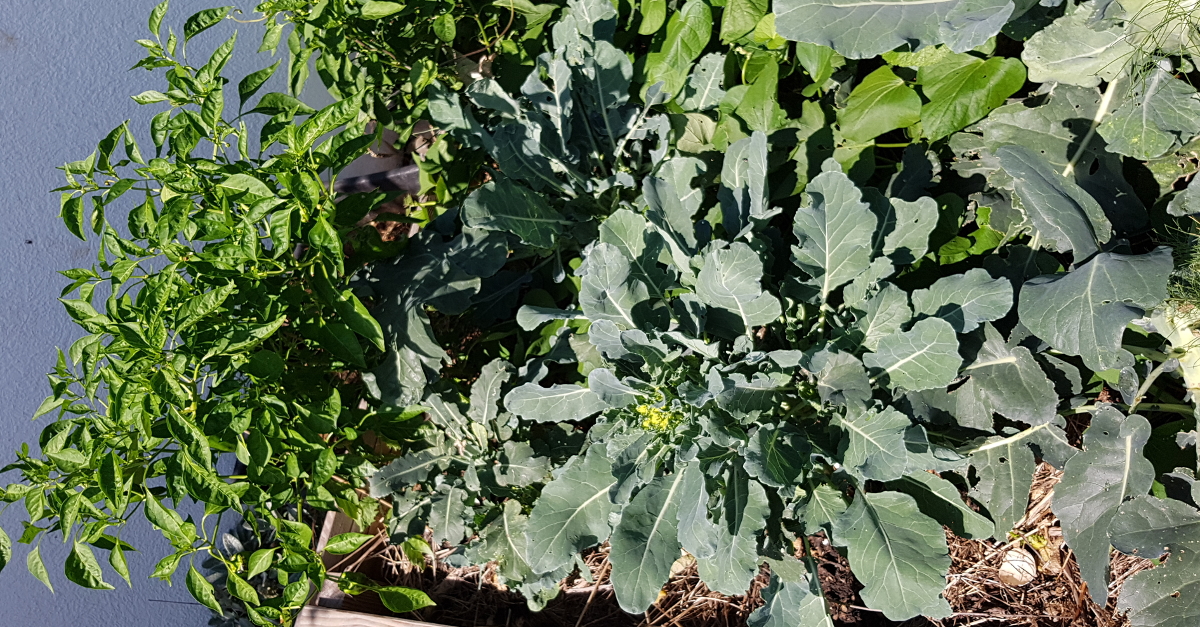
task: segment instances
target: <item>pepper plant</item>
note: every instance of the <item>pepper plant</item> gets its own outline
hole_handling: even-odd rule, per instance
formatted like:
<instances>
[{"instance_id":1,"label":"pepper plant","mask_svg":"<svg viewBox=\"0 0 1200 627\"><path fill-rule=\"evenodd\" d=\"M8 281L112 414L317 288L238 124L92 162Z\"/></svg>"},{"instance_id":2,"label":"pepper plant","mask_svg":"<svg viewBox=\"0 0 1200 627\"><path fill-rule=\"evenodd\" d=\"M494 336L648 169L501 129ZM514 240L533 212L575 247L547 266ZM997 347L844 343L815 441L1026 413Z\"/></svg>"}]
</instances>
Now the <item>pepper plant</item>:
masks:
<instances>
[{"instance_id":1,"label":"pepper plant","mask_svg":"<svg viewBox=\"0 0 1200 627\"><path fill-rule=\"evenodd\" d=\"M158 563L152 576L170 582L180 571L195 599L220 612L213 586L197 568L200 559L215 558L225 566L227 593L243 602L254 624L286 624L325 578L325 570L313 546L314 511L340 509L371 521L377 503L361 499L353 488L376 469L360 435L369 428L382 432L412 416L346 407L358 388L343 375L379 357L383 340L381 328L345 281L349 271L340 233L352 230L363 208L337 204L322 172L336 173L367 148L357 120L361 98L354 94L318 112L285 94L267 93L248 112L230 117L223 70L232 53L237 35L224 42L199 68L186 62L182 48L221 19L222 10L201 12L187 19L181 36L161 37L166 2L151 14L143 68L165 70L166 88L133 96L137 103L170 105L150 122L154 154L144 153L127 122L113 130L87 159L67 164L60 212L67 228L79 238L96 237L98 255L93 265L62 272L72 283L62 291L66 310L87 335L62 352L49 379L53 392L35 413L54 417L42 432L38 454L25 445L3 470L20 472L21 480L0 492L7 509L19 503L28 517L17 543L31 545L26 560L30 573L50 585L38 546L54 534L73 546L64 566L68 580L88 588L111 588L94 551L106 551L112 572L129 581L122 530L135 519L146 518L175 549ZM279 539L277 546L234 554L221 549L221 525L235 522L241 515ZM244 78L237 87L242 110L273 73L274 66ZM397 589L397 607L404 611L430 603L423 593ZM265 573L278 582L276 596L262 599L248 581ZM12 557L10 537L0 531L0 568ZM251 113L270 117L258 130L246 124ZM242 469L230 471L226 454L235 456ZM340 541L361 544L367 537L359 534ZM351 130L323 138L348 123ZM194 516L181 507L195 501ZM132 209L118 212L133 197Z\"/></svg>"}]
</instances>

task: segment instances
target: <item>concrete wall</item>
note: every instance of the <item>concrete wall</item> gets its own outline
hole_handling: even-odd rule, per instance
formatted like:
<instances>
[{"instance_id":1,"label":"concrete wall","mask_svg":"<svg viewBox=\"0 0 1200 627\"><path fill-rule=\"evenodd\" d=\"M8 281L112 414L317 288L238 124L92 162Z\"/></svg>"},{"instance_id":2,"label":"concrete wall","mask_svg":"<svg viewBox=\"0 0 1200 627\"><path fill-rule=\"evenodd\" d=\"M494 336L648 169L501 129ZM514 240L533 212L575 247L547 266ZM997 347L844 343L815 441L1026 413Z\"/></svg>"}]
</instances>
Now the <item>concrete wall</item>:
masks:
<instances>
[{"instance_id":1,"label":"concrete wall","mask_svg":"<svg viewBox=\"0 0 1200 627\"><path fill-rule=\"evenodd\" d=\"M55 271L90 265L95 248L69 235L58 218L58 200L49 190L64 183L58 165L88 156L105 133L129 118L145 154L154 151L148 135L149 119L162 105L137 106L129 97L147 89L164 90L161 74L129 69L144 52L133 40L147 37L147 16L157 0L4 0L0 12L0 467L23 441L34 443L45 421L31 422L29 417L49 391L44 374L53 367L55 346L65 348L81 334L56 300L66 280ZM0 575L0 627L159 627L163 625L196 626L207 624L209 610L192 603L179 574L174 588L147 578L158 558L170 551L160 536L140 517L128 526L123 537L141 551L128 555L135 588L131 590L110 570L105 578L119 588L114 591L86 591L67 581L61 572L67 549L51 536L41 544L57 593L53 594L24 571L24 545L17 546L13 562ZM238 48L224 74L233 80L226 93L236 104L236 83L243 75L270 64L270 55L255 55L263 26L226 22L192 41L188 55L197 67L236 27L240 32ZM238 4L251 18L254 0L174 0L165 22L180 32L188 14L222 4ZM0 524L15 538L21 533L16 510L0 517ZM328 101L328 94L306 95L306 100ZM16 481L12 473L0 476L0 484ZM285 74L286 62L277 77Z\"/></svg>"}]
</instances>

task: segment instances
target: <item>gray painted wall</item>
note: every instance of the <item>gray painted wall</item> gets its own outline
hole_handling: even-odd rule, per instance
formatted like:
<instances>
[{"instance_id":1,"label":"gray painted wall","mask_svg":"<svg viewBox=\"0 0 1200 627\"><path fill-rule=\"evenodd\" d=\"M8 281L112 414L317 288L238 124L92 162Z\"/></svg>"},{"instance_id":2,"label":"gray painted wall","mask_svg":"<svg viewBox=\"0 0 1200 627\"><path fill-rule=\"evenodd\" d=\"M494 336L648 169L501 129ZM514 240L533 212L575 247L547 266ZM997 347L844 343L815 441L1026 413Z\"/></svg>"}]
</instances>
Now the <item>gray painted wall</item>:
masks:
<instances>
[{"instance_id":1,"label":"gray painted wall","mask_svg":"<svg viewBox=\"0 0 1200 627\"><path fill-rule=\"evenodd\" d=\"M146 17L158 0L4 0L0 18L0 322L0 467L23 441L34 443L45 422L30 422L29 417L49 391L44 374L53 367L55 346L65 348L80 335L56 299L66 280L55 271L89 265L94 258L94 247L69 235L59 220L57 198L48 191L63 184L59 165L87 156L107 132L128 118L145 155L154 150L148 136L149 119L162 105L137 106L128 96L149 89L163 90L161 77L142 70L128 71L144 52L133 40L147 37ZM180 575L174 588L147 578L158 558L170 551L166 543L140 518L122 536L141 551L129 555L135 589L130 590L110 570L105 577L117 591L84 590L65 580L61 570L67 549L50 536L41 544L57 593L53 594L24 571L24 545L18 545L15 560L0 575L0 627L159 627L163 625L198 626L206 624L210 612L191 602ZM193 41L188 54L197 67L237 26L240 36L237 50L225 73L233 81L270 63L269 55L256 55L262 26L226 22ZM180 32L184 19L193 12L221 4L220 0L174 0L165 22ZM19 534L19 515L4 515L0 523L14 538ZM233 0L251 17L254 0ZM327 94L306 95L307 100L329 101ZM0 484L15 481L11 473L0 477Z\"/></svg>"}]
</instances>

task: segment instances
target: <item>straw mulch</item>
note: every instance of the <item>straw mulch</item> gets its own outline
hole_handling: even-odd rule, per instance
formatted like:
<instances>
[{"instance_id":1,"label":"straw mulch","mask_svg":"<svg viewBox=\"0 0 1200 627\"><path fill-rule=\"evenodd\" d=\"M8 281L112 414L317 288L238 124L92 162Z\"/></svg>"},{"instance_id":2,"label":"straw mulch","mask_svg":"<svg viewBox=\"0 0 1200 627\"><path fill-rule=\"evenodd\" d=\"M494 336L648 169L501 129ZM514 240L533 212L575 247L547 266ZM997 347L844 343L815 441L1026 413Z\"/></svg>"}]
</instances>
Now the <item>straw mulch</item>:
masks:
<instances>
[{"instance_id":1,"label":"straw mulch","mask_svg":"<svg viewBox=\"0 0 1200 627\"><path fill-rule=\"evenodd\" d=\"M1116 612L1115 599L1124 580L1151 565L1150 561L1114 553L1107 606L1095 605L1082 582L1071 550L1063 545L1061 530L1050 508L1053 488L1062 474L1044 463L1037 469L1028 509L1008 542L965 540L947 530L952 566L945 595L956 614L943 620L915 619L898 624L865 607L857 592L862 586L854 578L844 557L821 535L811 536L810 543L835 625L859 627L892 626L927 627L1128 627L1125 617ZM448 626L562 627L732 627L746 625L746 617L762 602L759 592L767 583L768 574L764 568L746 596L727 597L709 590L698 578L694 564L683 558L656 604L644 615L628 615L618 608L608 577L607 545L589 553L585 559L590 571L586 578L577 572L562 582L563 593L542 612L529 612L521 595L496 583L492 568L449 569L442 561L452 552L448 549L416 566L397 548L381 542L354 567L379 581L426 590L438 605L408 616ZM1007 585L1000 581L999 570L1008 550L1027 551L1036 558L1037 575L1026 585ZM365 596L344 600L343 608L387 614L377 601Z\"/></svg>"}]
</instances>

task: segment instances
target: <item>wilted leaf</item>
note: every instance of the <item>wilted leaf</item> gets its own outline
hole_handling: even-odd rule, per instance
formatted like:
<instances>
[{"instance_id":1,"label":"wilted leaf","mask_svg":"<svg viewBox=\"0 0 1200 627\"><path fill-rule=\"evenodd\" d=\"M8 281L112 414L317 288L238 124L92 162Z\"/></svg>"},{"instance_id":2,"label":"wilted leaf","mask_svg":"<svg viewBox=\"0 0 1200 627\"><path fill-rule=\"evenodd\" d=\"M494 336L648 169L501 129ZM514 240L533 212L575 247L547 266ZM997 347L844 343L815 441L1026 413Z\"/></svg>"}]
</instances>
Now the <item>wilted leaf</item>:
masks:
<instances>
[{"instance_id":1,"label":"wilted leaf","mask_svg":"<svg viewBox=\"0 0 1200 627\"><path fill-rule=\"evenodd\" d=\"M756 534L766 525L769 508L765 490L756 482L751 480L736 459L729 467L720 516L713 528L714 536L711 541L714 548L712 557L697 561L700 579L711 589L727 595L744 594L758 570L758 562Z\"/></svg>"},{"instance_id":2,"label":"wilted leaf","mask_svg":"<svg viewBox=\"0 0 1200 627\"><path fill-rule=\"evenodd\" d=\"M573 384L556 384L546 389L532 382L513 389L504 398L504 405L507 410L522 418L539 422L555 422L575 420L581 420L608 408L608 404L590 390Z\"/></svg>"},{"instance_id":3,"label":"wilted leaf","mask_svg":"<svg viewBox=\"0 0 1200 627\"><path fill-rule=\"evenodd\" d=\"M532 193L506 179L502 178L486 184L472 193L463 203L463 219L467 226L491 230L512 232L528 245L546 248L553 247L565 221L559 213L547 205L541 195Z\"/></svg>"},{"instance_id":4,"label":"wilted leaf","mask_svg":"<svg viewBox=\"0 0 1200 627\"><path fill-rule=\"evenodd\" d=\"M1200 95L1193 86L1161 68L1156 69L1136 85L1129 98L1109 114L1098 130L1107 142L1110 151L1140 160L1149 160L1162 156L1174 147L1200 133Z\"/></svg>"},{"instance_id":5,"label":"wilted leaf","mask_svg":"<svg viewBox=\"0 0 1200 627\"><path fill-rule=\"evenodd\" d=\"M785 424L775 428L760 427L751 438L746 453L745 468L750 475L766 485L782 488L790 486L799 476L805 465L810 449L808 442L799 431L789 425Z\"/></svg>"},{"instance_id":6,"label":"wilted leaf","mask_svg":"<svg viewBox=\"0 0 1200 627\"><path fill-rule=\"evenodd\" d=\"M971 461L979 478L978 483L970 490L970 495L985 506L995 522L995 530L998 537L1003 538L1024 515L1035 468L1034 456L1026 441L996 438L971 455Z\"/></svg>"},{"instance_id":7,"label":"wilted leaf","mask_svg":"<svg viewBox=\"0 0 1200 627\"><path fill-rule=\"evenodd\" d=\"M526 526L529 518L521 513L521 505L516 499L505 500L499 516L480 533L480 543L468 549L479 561L496 561L499 575L510 581L521 581L534 575L526 559Z\"/></svg>"},{"instance_id":8,"label":"wilted leaf","mask_svg":"<svg viewBox=\"0 0 1200 627\"><path fill-rule=\"evenodd\" d=\"M754 327L772 322L783 312L777 297L763 291L761 284L763 272L762 262L754 250L742 242L735 242L726 249L713 251L705 256L698 278L696 292L701 302L708 306L707 326L712 331L730 339L748 332Z\"/></svg>"},{"instance_id":9,"label":"wilted leaf","mask_svg":"<svg viewBox=\"0 0 1200 627\"><path fill-rule=\"evenodd\" d=\"M962 498L956 486L948 481L928 472L915 472L887 484L887 488L908 494L913 497L924 514L949 527L960 537L972 539L987 539L994 535L995 527L991 520L974 511Z\"/></svg>"},{"instance_id":10,"label":"wilted leaf","mask_svg":"<svg viewBox=\"0 0 1200 627\"><path fill-rule=\"evenodd\" d=\"M1123 73L1134 49L1126 34L1126 28L1108 20L1095 24L1091 23L1096 7L1096 2L1085 2L1068 9L1069 12L1035 34L1026 41L1020 58L1028 68L1028 79L1037 83L1054 82L1091 88L1113 80Z\"/></svg>"},{"instance_id":11,"label":"wilted leaf","mask_svg":"<svg viewBox=\"0 0 1200 627\"><path fill-rule=\"evenodd\" d=\"M595 243L587 254L584 265L580 267L581 281L579 297L580 306L586 316L593 321L610 321L626 329L639 329L639 323L648 317L644 306L651 297L645 284L631 276L632 270L631 262L617 246L601 241Z\"/></svg>"},{"instance_id":12,"label":"wilted leaf","mask_svg":"<svg viewBox=\"0 0 1200 627\"><path fill-rule=\"evenodd\" d=\"M867 410L852 406L848 409L845 417L835 416L830 424L845 431L844 448L840 447L844 464L849 472L867 479L886 481L897 479L905 473L907 462L907 452L904 442L904 431L912 424L909 418L893 408L887 408L880 412L873 409Z\"/></svg>"},{"instance_id":13,"label":"wilted leaf","mask_svg":"<svg viewBox=\"0 0 1200 627\"><path fill-rule=\"evenodd\" d=\"M747 627L794 627L802 625L806 627L834 627L821 592L813 592L812 585L807 582L786 582L777 575L773 575L768 586L761 591L764 604L747 617Z\"/></svg>"},{"instance_id":14,"label":"wilted leaf","mask_svg":"<svg viewBox=\"0 0 1200 627\"><path fill-rule=\"evenodd\" d=\"M1040 425L1055 419L1058 397L1053 385L1027 348L1020 346L1007 346L1001 335L990 324L986 324L983 344L972 363L964 367L963 374L971 377L950 395L956 402L955 416L960 425L989 432L993 426L992 413L998 413L1012 420L1032 425Z\"/></svg>"},{"instance_id":15,"label":"wilted leaf","mask_svg":"<svg viewBox=\"0 0 1200 627\"><path fill-rule=\"evenodd\" d=\"M992 279L986 270L975 268L961 274L951 275L938 279L930 288L913 291L912 298L914 313L934 316L950 322L956 332L965 333L972 331L982 323L998 320L1006 315L1013 306L1012 285L1005 279Z\"/></svg>"},{"instance_id":16,"label":"wilted leaf","mask_svg":"<svg viewBox=\"0 0 1200 627\"><path fill-rule=\"evenodd\" d=\"M1042 157L1030 148L1022 146L1005 146L996 151L1002 167L1014 179L1015 191L1039 235L1054 243L1059 252L1073 252L1076 262L1081 262L1099 250L1099 246L1109 239L1111 225L1100 206L1088 193L1058 172Z\"/></svg>"}]
</instances>

